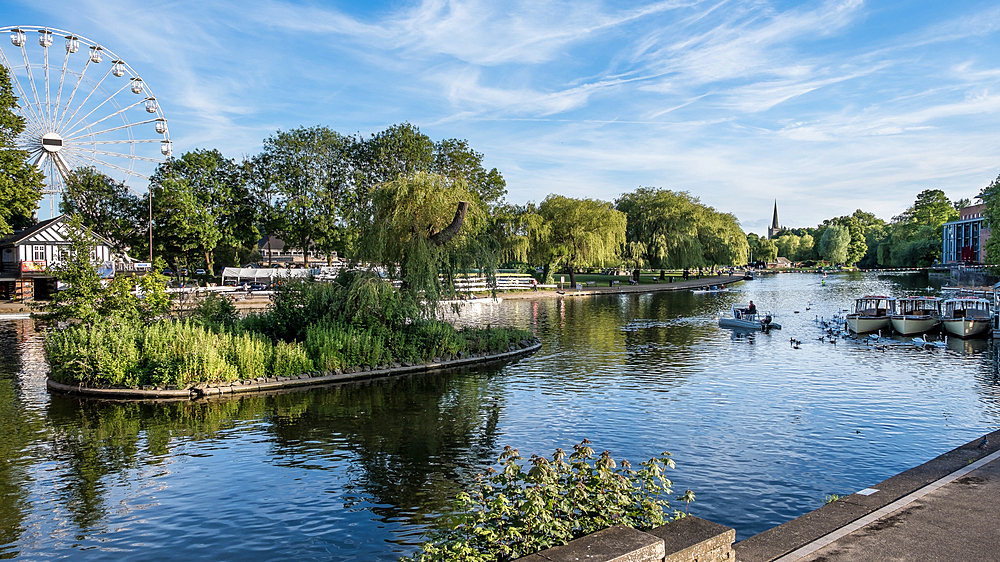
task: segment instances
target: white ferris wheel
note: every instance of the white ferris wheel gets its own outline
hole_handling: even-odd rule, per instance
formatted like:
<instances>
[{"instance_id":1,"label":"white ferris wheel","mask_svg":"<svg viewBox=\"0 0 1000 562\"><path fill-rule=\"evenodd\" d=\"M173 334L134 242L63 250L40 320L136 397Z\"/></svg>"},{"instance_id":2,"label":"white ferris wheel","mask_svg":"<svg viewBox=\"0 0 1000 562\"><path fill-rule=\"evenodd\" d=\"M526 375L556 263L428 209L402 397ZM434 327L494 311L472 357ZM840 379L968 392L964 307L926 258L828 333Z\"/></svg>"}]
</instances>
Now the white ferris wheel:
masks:
<instances>
[{"instance_id":1,"label":"white ferris wheel","mask_svg":"<svg viewBox=\"0 0 1000 562\"><path fill-rule=\"evenodd\" d=\"M49 196L50 213L55 217L55 200L64 190L66 178L76 168L91 167L130 186L138 180L147 180L155 167L173 152L166 121L159 104L146 83L126 62L106 48L84 37L54 28L31 26L0 27L0 34L9 33L11 47L0 41L0 61L7 69L26 127L17 140L18 149L28 151L30 160L45 174L45 194Z\"/></svg>"}]
</instances>

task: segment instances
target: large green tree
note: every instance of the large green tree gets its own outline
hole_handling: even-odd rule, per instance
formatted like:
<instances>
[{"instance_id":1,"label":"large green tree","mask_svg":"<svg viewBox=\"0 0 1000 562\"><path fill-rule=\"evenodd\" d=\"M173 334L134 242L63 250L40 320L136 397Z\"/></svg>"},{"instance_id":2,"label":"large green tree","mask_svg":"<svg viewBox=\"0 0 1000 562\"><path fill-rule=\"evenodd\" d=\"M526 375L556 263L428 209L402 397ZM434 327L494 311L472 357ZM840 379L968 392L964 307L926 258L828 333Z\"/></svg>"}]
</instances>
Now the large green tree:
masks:
<instances>
[{"instance_id":1,"label":"large green tree","mask_svg":"<svg viewBox=\"0 0 1000 562\"><path fill-rule=\"evenodd\" d=\"M703 207L698 225L698 235L703 251L703 258L707 265L742 265L747 263L749 248L746 236L739 225L738 219L730 213L721 213L710 207Z\"/></svg>"},{"instance_id":2,"label":"large green tree","mask_svg":"<svg viewBox=\"0 0 1000 562\"><path fill-rule=\"evenodd\" d=\"M431 173L457 180L463 180L472 194L472 200L488 212L503 204L503 199L506 194L506 183L497 168L487 170L483 165L483 155L470 147L467 141L458 139L446 139L435 142L411 123L401 123L387 128L366 138L355 137L350 156L353 171L352 178L354 182L350 205L350 216L355 224L363 226L372 216L372 196L379 185L403 177L411 177L417 173Z\"/></svg>"},{"instance_id":3,"label":"large green tree","mask_svg":"<svg viewBox=\"0 0 1000 562\"><path fill-rule=\"evenodd\" d=\"M823 259L834 264L841 264L846 263L850 254L851 235L848 227L838 224L832 224L826 228L820 241L820 254Z\"/></svg>"},{"instance_id":4,"label":"large green tree","mask_svg":"<svg viewBox=\"0 0 1000 562\"><path fill-rule=\"evenodd\" d=\"M345 253L349 250L353 233L348 227L346 219L351 203L353 180L356 170L351 155L356 150L357 138L342 135L326 127L318 126L278 132L265 140L262 154L256 161L255 173L258 186L264 185L276 194L274 216L269 218L270 225L289 247L308 253L315 250L331 258L334 252Z\"/></svg>"},{"instance_id":5,"label":"large green tree","mask_svg":"<svg viewBox=\"0 0 1000 562\"><path fill-rule=\"evenodd\" d=\"M63 199L60 205L60 213L78 215L84 226L112 243L117 251L129 251L133 257L141 257L144 249L148 250L148 202L130 191L126 185L106 175L91 167L83 167L72 171L66 179Z\"/></svg>"},{"instance_id":6,"label":"large green tree","mask_svg":"<svg viewBox=\"0 0 1000 562\"><path fill-rule=\"evenodd\" d=\"M491 280L497 264L496 246L483 240L488 218L463 180L455 180L436 174L417 173L410 177L400 177L379 187L372 196L373 219L360 233L357 245L357 256L359 260L380 268L392 278L401 281L401 290L410 304L428 315L434 312L436 302L442 297L454 295L457 274L474 269L482 269Z\"/></svg>"},{"instance_id":7,"label":"large green tree","mask_svg":"<svg viewBox=\"0 0 1000 562\"><path fill-rule=\"evenodd\" d=\"M942 228L943 224L958 217L958 212L942 190L925 190L917 195L914 204L892 220L886 240L880 246L879 254L896 267L927 266L940 257Z\"/></svg>"},{"instance_id":8,"label":"large green tree","mask_svg":"<svg viewBox=\"0 0 1000 562\"><path fill-rule=\"evenodd\" d=\"M19 102L14 94L7 68L0 64L0 235L12 232L11 222L18 217L30 217L34 212L38 202L42 198L43 176L38 169L28 163L28 152L16 148L16 138L24 129L24 119L15 112Z\"/></svg>"},{"instance_id":9,"label":"large green tree","mask_svg":"<svg viewBox=\"0 0 1000 562\"><path fill-rule=\"evenodd\" d=\"M221 243L229 247L244 246L255 243L259 235L254 224L253 211L244 207L254 205L253 201L246 201L246 176L234 160L226 159L218 150L194 150L160 165L151 179L151 187L153 191L154 245L161 254L176 264L205 263L209 273L214 273L216 250Z\"/></svg>"},{"instance_id":10,"label":"large green tree","mask_svg":"<svg viewBox=\"0 0 1000 562\"><path fill-rule=\"evenodd\" d=\"M683 268L700 267L706 264L703 244L699 234L699 227L705 215L704 210L696 199L686 192L676 192L657 188L641 187L633 192L625 194L616 201L616 209L627 216L626 241L624 247L624 257L635 266L657 268Z\"/></svg>"},{"instance_id":11,"label":"large green tree","mask_svg":"<svg viewBox=\"0 0 1000 562\"><path fill-rule=\"evenodd\" d=\"M570 276L570 283L575 286L575 273L577 268L604 264L619 257L621 246L625 243L626 227L626 215L606 202L590 199L577 199L556 195L549 195L538 207L538 214L545 224L545 244L550 250L550 259L566 267Z\"/></svg>"}]
</instances>

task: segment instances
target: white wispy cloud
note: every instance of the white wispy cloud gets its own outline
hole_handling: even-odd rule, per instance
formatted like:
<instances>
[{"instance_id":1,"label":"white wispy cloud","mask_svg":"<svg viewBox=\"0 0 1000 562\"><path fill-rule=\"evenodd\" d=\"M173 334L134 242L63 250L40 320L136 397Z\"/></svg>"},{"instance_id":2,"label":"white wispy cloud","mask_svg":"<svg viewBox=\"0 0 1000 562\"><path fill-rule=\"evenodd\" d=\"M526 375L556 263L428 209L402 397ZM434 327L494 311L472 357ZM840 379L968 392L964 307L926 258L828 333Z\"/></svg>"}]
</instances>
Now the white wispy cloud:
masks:
<instances>
[{"instance_id":1,"label":"white wispy cloud","mask_svg":"<svg viewBox=\"0 0 1000 562\"><path fill-rule=\"evenodd\" d=\"M829 0L787 7L768 0L696 0L619 4L594 0L497 3L480 0L416 0L380 6L266 0L250 6L230 0L185 1L138 5L120 0L79 0L73 7L24 1L10 2L33 23L43 20L111 45L145 77L167 111L176 148L216 147L233 156L251 153L275 130L322 123L344 132L373 132L406 119L436 138L464 137L507 177L512 201L538 200L549 192L610 199L641 184L688 190L720 210L736 212L747 226L768 218L775 196L783 217L794 217L806 225L862 207L888 219L906 207L920 189L933 185L956 197L972 195L997 172L1000 149L994 140L1000 106L1000 55L989 48L1000 29L1000 7L970 8L942 4L917 17L898 18L903 7L850 0Z\"/></svg>"}]
</instances>

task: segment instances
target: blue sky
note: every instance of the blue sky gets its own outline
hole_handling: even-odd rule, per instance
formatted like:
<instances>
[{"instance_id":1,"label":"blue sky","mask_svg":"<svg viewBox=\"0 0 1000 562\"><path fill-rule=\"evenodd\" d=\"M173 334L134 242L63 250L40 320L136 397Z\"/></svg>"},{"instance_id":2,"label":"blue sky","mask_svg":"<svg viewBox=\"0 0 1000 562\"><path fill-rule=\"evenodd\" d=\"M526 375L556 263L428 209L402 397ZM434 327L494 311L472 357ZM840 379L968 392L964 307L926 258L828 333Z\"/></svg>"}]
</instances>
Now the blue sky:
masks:
<instances>
[{"instance_id":1,"label":"blue sky","mask_svg":"<svg viewBox=\"0 0 1000 562\"><path fill-rule=\"evenodd\" d=\"M688 191L720 211L735 213L746 231L764 232L776 198L783 226L808 226L861 208L887 220L904 210L924 188L942 189L951 198L973 197L1000 172L1000 6L996 2L843 0L798 3L758 1L593 2L588 0L347 2L82 0L53 2L0 0L0 25L51 26L96 40L126 60L154 91L168 120L176 154L196 148L217 148L234 159L258 152L265 137L280 129L323 124L343 133L372 133L407 120L435 139L464 138L506 177L510 202L540 201L549 193L611 200L641 185Z\"/></svg>"}]
</instances>

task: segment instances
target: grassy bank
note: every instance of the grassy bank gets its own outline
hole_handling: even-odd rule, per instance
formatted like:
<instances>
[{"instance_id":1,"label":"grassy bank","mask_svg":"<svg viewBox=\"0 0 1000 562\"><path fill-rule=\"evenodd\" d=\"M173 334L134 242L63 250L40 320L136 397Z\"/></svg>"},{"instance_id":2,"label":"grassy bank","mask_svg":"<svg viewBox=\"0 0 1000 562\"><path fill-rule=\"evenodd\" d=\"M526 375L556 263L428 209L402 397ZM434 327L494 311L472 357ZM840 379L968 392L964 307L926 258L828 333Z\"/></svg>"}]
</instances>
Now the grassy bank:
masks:
<instances>
[{"instance_id":1,"label":"grassy bank","mask_svg":"<svg viewBox=\"0 0 1000 562\"><path fill-rule=\"evenodd\" d=\"M421 317L419 310L402 301L397 293L376 280L354 277L327 284L305 282L288 284L278 292L273 306L265 312L239 318L231 302L213 295L204 301L189 318L152 321L111 317L98 322L74 325L49 333L44 346L54 380L66 384L124 387L156 386L181 389L197 383L229 382L271 376L292 376L315 370L326 371L356 367L382 367L400 363L419 363L461 354L506 352L511 344L532 337L528 331L512 328L456 329L447 323Z\"/></svg>"}]
</instances>

